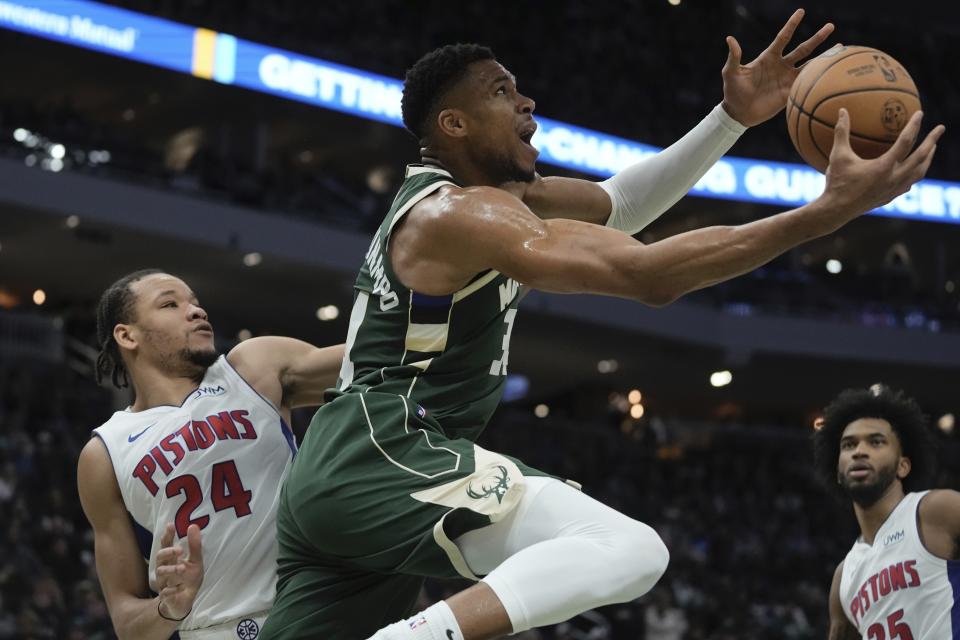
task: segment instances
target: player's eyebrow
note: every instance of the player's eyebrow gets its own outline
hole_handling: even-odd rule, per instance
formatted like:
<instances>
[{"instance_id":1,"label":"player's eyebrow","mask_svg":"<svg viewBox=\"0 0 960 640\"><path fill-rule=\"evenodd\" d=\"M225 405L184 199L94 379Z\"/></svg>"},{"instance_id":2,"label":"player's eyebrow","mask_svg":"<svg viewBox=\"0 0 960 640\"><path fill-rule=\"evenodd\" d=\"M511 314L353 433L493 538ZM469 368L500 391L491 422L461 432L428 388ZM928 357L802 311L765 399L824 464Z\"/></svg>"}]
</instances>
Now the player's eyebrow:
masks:
<instances>
[{"instance_id":1,"label":"player's eyebrow","mask_svg":"<svg viewBox=\"0 0 960 640\"><path fill-rule=\"evenodd\" d=\"M172 295L176 296L177 292L176 290L168 289L170 290L166 290L159 293L155 296L155 300L167 295Z\"/></svg>"},{"instance_id":2,"label":"player's eyebrow","mask_svg":"<svg viewBox=\"0 0 960 640\"><path fill-rule=\"evenodd\" d=\"M842 436L840 442L863 439L870 439L876 437L887 438L886 434L879 432L872 432L867 434L857 435L850 435Z\"/></svg>"},{"instance_id":3,"label":"player's eyebrow","mask_svg":"<svg viewBox=\"0 0 960 640\"><path fill-rule=\"evenodd\" d=\"M509 81L516 85L516 77L509 74L502 74L489 81L491 85L499 83L506 81Z\"/></svg>"}]
</instances>

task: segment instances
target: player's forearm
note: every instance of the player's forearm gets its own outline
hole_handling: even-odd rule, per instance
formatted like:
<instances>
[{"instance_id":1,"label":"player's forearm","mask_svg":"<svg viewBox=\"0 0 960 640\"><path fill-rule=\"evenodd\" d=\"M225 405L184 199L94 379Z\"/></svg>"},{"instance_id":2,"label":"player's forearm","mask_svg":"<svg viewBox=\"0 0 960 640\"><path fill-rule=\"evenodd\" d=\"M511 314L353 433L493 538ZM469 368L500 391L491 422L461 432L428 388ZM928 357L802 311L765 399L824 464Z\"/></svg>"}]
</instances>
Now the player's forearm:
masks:
<instances>
[{"instance_id":1,"label":"player's forearm","mask_svg":"<svg viewBox=\"0 0 960 640\"><path fill-rule=\"evenodd\" d=\"M163 619L158 612L159 597L147 598L138 598L130 596L116 604L116 611L111 611L111 615L117 635L120 640L167 640L178 630L180 622ZM165 612L168 617L175 617L169 612Z\"/></svg>"},{"instance_id":2,"label":"player's forearm","mask_svg":"<svg viewBox=\"0 0 960 640\"><path fill-rule=\"evenodd\" d=\"M669 147L624 169L611 178L599 184L608 193L612 204L607 226L632 234L637 233L656 219L687 193L696 183L737 140L746 128L734 120L719 105L686 135Z\"/></svg>"},{"instance_id":3,"label":"player's forearm","mask_svg":"<svg viewBox=\"0 0 960 640\"><path fill-rule=\"evenodd\" d=\"M632 267L636 277L635 298L646 303L657 305L667 304L687 293L698 290L752 271L795 246L833 231L837 225L831 223L833 216L825 203L815 202L800 208L740 226L730 227L710 227L680 234L638 249Z\"/></svg>"}]
</instances>

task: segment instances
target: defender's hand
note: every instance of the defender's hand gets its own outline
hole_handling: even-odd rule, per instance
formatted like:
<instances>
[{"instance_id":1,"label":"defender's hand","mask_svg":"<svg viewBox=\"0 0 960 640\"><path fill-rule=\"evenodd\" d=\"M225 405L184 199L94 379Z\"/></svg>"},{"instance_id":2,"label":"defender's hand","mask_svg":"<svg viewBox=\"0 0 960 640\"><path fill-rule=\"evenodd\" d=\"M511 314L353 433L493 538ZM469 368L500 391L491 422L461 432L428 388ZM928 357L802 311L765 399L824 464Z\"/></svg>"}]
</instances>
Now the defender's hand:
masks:
<instances>
[{"instance_id":1,"label":"defender's hand","mask_svg":"<svg viewBox=\"0 0 960 640\"><path fill-rule=\"evenodd\" d=\"M190 525L187 530L189 558L183 559L184 552L182 546L174 544L174 525L168 522L161 540L161 548L156 554L156 572L160 601L159 607L165 617L179 619L185 617L192 609L195 598L203 580L203 561L200 528L196 525Z\"/></svg>"},{"instance_id":2,"label":"defender's hand","mask_svg":"<svg viewBox=\"0 0 960 640\"><path fill-rule=\"evenodd\" d=\"M826 173L826 189L820 198L832 211L840 212L845 219L837 220L838 226L861 214L886 204L896 197L908 191L912 185L924 177L934 156L937 142L946 130L942 124L934 128L917 148L911 152L920 130L923 113L919 112L914 114L891 147L881 156L868 160L859 157L850 146L850 118L846 109L840 109L834 140Z\"/></svg>"},{"instance_id":3,"label":"defender's hand","mask_svg":"<svg viewBox=\"0 0 960 640\"><path fill-rule=\"evenodd\" d=\"M792 85L802 67L795 66L811 54L834 30L833 23L827 23L814 35L785 55L784 51L804 15L804 11L798 8L772 42L758 57L748 64L741 65L742 48L733 36L728 36L726 40L730 52L722 71L724 99L723 105L728 114L745 126L753 126L769 119L784 109Z\"/></svg>"}]
</instances>

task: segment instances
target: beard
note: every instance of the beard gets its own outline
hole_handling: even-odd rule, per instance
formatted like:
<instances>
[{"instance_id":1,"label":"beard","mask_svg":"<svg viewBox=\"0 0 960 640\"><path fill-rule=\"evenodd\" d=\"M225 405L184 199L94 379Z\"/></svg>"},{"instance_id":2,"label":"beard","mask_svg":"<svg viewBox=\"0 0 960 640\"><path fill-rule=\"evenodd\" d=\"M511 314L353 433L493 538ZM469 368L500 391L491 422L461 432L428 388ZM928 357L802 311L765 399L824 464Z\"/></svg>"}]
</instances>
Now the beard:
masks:
<instances>
[{"instance_id":1,"label":"beard","mask_svg":"<svg viewBox=\"0 0 960 640\"><path fill-rule=\"evenodd\" d=\"M849 478L842 475L838 476L840 487L847 496L862 508L868 508L875 504L887 491L896 478L896 469L894 465L876 469L876 480L871 483L852 482Z\"/></svg>"},{"instance_id":2,"label":"beard","mask_svg":"<svg viewBox=\"0 0 960 640\"><path fill-rule=\"evenodd\" d=\"M512 182L528 183L533 181L536 176L536 170L519 166L509 154L499 154L492 159L490 165L497 184Z\"/></svg>"},{"instance_id":3,"label":"beard","mask_svg":"<svg viewBox=\"0 0 960 640\"><path fill-rule=\"evenodd\" d=\"M181 356L184 361L201 368L205 370L215 363L220 354L214 347L208 350L197 350L185 349L181 352Z\"/></svg>"}]
</instances>

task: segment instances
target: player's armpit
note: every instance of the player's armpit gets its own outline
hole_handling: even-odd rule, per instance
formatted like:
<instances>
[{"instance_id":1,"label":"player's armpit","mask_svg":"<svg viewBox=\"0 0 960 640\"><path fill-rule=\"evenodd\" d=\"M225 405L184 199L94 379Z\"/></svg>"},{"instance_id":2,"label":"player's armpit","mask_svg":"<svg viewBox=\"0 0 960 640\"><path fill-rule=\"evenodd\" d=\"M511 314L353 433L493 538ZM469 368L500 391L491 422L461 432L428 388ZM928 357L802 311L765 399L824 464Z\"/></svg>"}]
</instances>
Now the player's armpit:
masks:
<instances>
[{"instance_id":1,"label":"player's armpit","mask_svg":"<svg viewBox=\"0 0 960 640\"><path fill-rule=\"evenodd\" d=\"M612 206L609 194L595 182L580 179L561 177L550 177L542 178L538 176L533 182L527 184L521 198L534 214L543 219L561 218L580 221L600 225L605 225L611 213Z\"/></svg>"},{"instance_id":2,"label":"player's armpit","mask_svg":"<svg viewBox=\"0 0 960 640\"><path fill-rule=\"evenodd\" d=\"M158 600L150 596L146 565L138 547L129 516L124 506L106 447L99 438L94 437L84 446L78 462L78 489L82 507L94 531L95 557L97 572L114 628L119 638L135 638L139 640L167 640L177 627L177 623L164 620L157 613Z\"/></svg>"},{"instance_id":3,"label":"player's armpit","mask_svg":"<svg viewBox=\"0 0 960 640\"><path fill-rule=\"evenodd\" d=\"M838 566L835 572L830 591L829 600L829 615L830 623L828 636L828 640L856 640L860 638L859 634L846 616L840 598L839 593L843 567L843 561Z\"/></svg>"}]
</instances>

